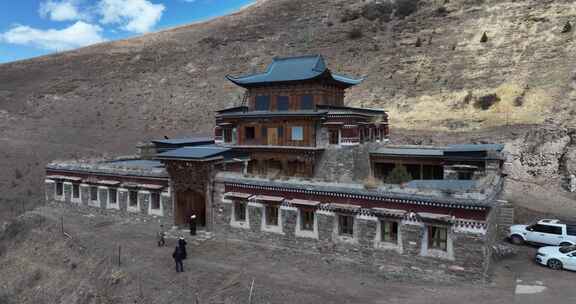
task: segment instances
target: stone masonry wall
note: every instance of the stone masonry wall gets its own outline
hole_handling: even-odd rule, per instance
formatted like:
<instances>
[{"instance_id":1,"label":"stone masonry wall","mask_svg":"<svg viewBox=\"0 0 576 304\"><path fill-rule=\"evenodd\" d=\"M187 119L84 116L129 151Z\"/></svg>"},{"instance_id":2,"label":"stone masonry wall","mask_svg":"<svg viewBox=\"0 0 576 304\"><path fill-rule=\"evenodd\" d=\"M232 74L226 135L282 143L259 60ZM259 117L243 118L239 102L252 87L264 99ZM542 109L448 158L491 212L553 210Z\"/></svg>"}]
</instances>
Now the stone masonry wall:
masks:
<instances>
[{"instance_id":1,"label":"stone masonry wall","mask_svg":"<svg viewBox=\"0 0 576 304\"><path fill-rule=\"evenodd\" d=\"M160 192L160 202L161 208L151 213L150 209L151 199L151 191L147 190L142 190L138 191L138 199L139 209L132 211L128 211L129 189L119 187L115 187L117 198L116 204L110 203L109 190L112 187L83 184L79 184L79 198L73 198L73 187L71 182L63 182L63 196L56 196L56 185L58 181L46 179L45 184L45 196L46 202L50 203L54 202L69 205L72 207L84 209L102 214L119 214L129 216L134 216L159 217L164 224L173 225L173 207L172 198L169 191ZM93 202L90 198L90 188L94 186L97 187L98 195L98 200Z\"/></svg>"},{"instance_id":2,"label":"stone masonry wall","mask_svg":"<svg viewBox=\"0 0 576 304\"><path fill-rule=\"evenodd\" d=\"M357 262L375 269L384 271L387 275L403 277L426 278L437 280L486 280L487 269L490 265L486 260L491 255L488 249L490 240L482 233L477 233L449 226L448 252L438 252L432 249L427 249L427 223L401 220L398 244L379 242L379 219L371 216L354 215L354 237L347 237L339 235L337 227L339 213L325 210L316 210L316 230L304 236L298 230L298 208L281 204L279 220L281 231L267 231L262 225L265 203L247 202L247 212L246 221L243 226L233 223L233 202L223 197L224 185L216 182L214 202L216 211L214 230L217 236L288 248L299 252L304 251L320 254L339 259Z\"/></svg>"}]
</instances>

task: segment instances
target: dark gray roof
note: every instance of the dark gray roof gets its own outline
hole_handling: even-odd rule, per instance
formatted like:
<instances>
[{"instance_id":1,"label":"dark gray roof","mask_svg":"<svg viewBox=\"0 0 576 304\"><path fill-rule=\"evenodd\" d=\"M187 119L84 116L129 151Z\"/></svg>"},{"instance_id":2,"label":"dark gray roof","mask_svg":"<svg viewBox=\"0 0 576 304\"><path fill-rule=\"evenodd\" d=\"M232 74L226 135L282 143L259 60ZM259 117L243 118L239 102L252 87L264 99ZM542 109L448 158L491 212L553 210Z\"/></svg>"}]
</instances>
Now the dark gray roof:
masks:
<instances>
[{"instance_id":1,"label":"dark gray roof","mask_svg":"<svg viewBox=\"0 0 576 304\"><path fill-rule=\"evenodd\" d=\"M477 186L477 182L473 180L413 180L405 184L406 187L411 188L424 189L437 190L460 191L466 191L473 190Z\"/></svg>"},{"instance_id":2,"label":"dark gray roof","mask_svg":"<svg viewBox=\"0 0 576 304\"><path fill-rule=\"evenodd\" d=\"M335 81L346 86L352 86L361 83L363 79L356 79L342 75L334 74L330 73L322 56L318 55L281 58L274 58L272 63L268 66L266 72L262 73L236 77L227 75L226 78L238 85L244 87L270 83L297 81L308 80L316 78L326 73Z\"/></svg>"},{"instance_id":3,"label":"dark gray roof","mask_svg":"<svg viewBox=\"0 0 576 304\"><path fill-rule=\"evenodd\" d=\"M396 146L379 148L369 152L372 154L377 154L393 156L408 156L431 157L442 157L447 158L460 157L479 158L486 159L490 157L488 151L502 152L504 145L498 144L456 144L443 147L409 146Z\"/></svg>"},{"instance_id":4,"label":"dark gray roof","mask_svg":"<svg viewBox=\"0 0 576 304\"><path fill-rule=\"evenodd\" d=\"M207 144L214 143L214 139L207 137L197 137L193 138L176 138L170 139L152 140L152 142L157 144L176 145L192 145Z\"/></svg>"},{"instance_id":5,"label":"dark gray roof","mask_svg":"<svg viewBox=\"0 0 576 304\"><path fill-rule=\"evenodd\" d=\"M441 149L433 148L380 148L374 151L371 151L371 153L380 154L400 156L406 155L407 156L443 156L445 152Z\"/></svg>"},{"instance_id":6,"label":"dark gray roof","mask_svg":"<svg viewBox=\"0 0 576 304\"><path fill-rule=\"evenodd\" d=\"M155 158L162 159L205 159L221 156L232 149L228 148L213 146L197 146L195 147L184 147L157 154Z\"/></svg>"},{"instance_id":7,"label":"dark gray roof","mask_svg":"<svg viewBox=\"0 0 576 304\"><path fill-rule=\"evenodd\" d=\"M450 152L473 152L494 151L501 151L504 149L504 145L500 144L450 144L445 150L445 151Z\"/></svg>"},{"instance_id":8,"label":"dark gray roof","mask_svg":"<svg viewBox=\"0 0 576 304\"><path fill-rule=\"evenodd\" d=\"M438 204L453 207L491 207L495 205L494 195L500 192L501 184L497 185L492 194L483 199L448 197L441 197L434 195L420 193L414 194L393 192L379 189L377 190L368 190L358 187L350 187L331 184L331 185L322 184L318 183L314 184L297 183L289 181L278 181L254 179L243 177L235 177L228 175L219 178L225 182L235 183L265 187L270 187L278 191L278 189L291 189L306 193L307 192L316 195L332 195L335 193L340 193L357 196L359 198L363 198L373 200L399 200L403 203L416 202Z\"/></svg>"},{"instance_id":9,"label":"dark gray roof","mask_svg":"<svg viewBox=\"0 0 576 304\"><path fill-rule=\"evenodd\" d=\"M123 167L144 168L163 168L164 166L160 161L154 160L149 160L134 159L130 160L118 160L105 162L102 164L109 164L110 166L119 167Z\"/></svg>"},{"instance_id":10,"label":"dark gray roof","mask_svg":"<svg viewBox=\"0 0 576 304\"><path fill-rule=\"evenodd\" d=\"M163 164L161 162L154 160L128 159L119 159L115 160L109 160L61 161L56 161L52 162L46 166L46 170L51 170L63 172L68 172L89 173L103 175L126 176L164 178L168 178L168 175Z\"/></svg>"}]
</instances>

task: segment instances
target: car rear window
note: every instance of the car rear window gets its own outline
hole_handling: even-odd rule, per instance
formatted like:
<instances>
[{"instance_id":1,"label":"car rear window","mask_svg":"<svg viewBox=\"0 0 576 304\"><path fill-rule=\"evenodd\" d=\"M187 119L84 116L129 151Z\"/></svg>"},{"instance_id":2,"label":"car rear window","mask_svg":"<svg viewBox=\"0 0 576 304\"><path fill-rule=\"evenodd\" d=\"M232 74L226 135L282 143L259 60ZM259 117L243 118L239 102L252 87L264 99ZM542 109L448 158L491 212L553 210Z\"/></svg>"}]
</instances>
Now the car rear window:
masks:
<instances>
[{"instance_id":1,"label":"car rear window","mask_svg":"<svg viewBox=\"0 0 576 304\"><path fill-rule=\"evenodd\" d=\"M567 232L568 235L576 236L576 226L574 225L568 225L566 226Z\"/></svg>"}]
</instances>

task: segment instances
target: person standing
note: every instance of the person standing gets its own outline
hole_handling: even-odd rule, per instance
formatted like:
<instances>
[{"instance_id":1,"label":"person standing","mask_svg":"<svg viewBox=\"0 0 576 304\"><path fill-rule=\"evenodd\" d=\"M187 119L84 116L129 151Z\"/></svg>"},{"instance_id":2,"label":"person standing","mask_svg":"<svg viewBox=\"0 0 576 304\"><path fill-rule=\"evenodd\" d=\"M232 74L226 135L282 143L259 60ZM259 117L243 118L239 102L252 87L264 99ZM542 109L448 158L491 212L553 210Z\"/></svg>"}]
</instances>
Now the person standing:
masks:
<instances>
[{"instance_id":1,"label":"person standing","mask_svg":"<svg viewBox=\"0 0 576 304\"><path fill-rule=\"evenodd\" d=\"M160 225L160 231L159 231L157 236L158 238L158 247L164 247L166 245L165 242L165 234L163 225Z\"/></svg>"},{"instance_id":2,"label":"person standing","mask_svg":"<svg viewBox=\"0 0 576 304\"><path fill-rule=\"evenodd\" d=\"M181 237L180 235L178 242L178 246L180 249L181 250L183 259L186 259L187 257L187 251L186 247L187 243L182 235Z\"/></svg>"},{"instance_id":3,"label":"person standing","mask_svg":"<svg viewBox=\"0 0 576 304\"><path fill-rule=\"evenodd\" d=\"M190 230L190 234L193 236L197 235L196 234L196 215L194 214L193 213L190 217L189 226Z\"/></svg>"},{"instance_id":4,"label":"person standing","mask_svg":"<svg viewBox=\"0 0 576 304\"><path fill-rule=\"evenodd\" d=\"M184 272L183 265L184 254L181 247L180 246L176 246L174 251L172 255L175 262L176 268L176 272Z\"/></svg>"}]
</instances>

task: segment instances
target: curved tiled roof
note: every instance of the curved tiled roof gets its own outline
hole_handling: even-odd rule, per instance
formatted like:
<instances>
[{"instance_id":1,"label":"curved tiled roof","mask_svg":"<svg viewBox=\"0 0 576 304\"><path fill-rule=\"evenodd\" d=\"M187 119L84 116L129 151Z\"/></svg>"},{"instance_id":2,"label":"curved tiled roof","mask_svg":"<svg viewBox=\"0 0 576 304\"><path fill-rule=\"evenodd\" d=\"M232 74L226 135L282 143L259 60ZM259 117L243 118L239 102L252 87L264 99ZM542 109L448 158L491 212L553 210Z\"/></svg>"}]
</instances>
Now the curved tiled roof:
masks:
<instances>
[{"instance_id":1,"label":"curved tiled roof","mask_svg":"<svg viewBox=\"0 0 576 304\"><path fill-rule=\"evenodd\" d=\"M329 71L322 56L318 55L281 58L274 58L272 63L268 65L266 72L262 73L236 77L227 75L226 78L239 86L246 87L271 83L298 81L308 80L317 78L326 73L335 81L345 86L352 86L361 83L364 79L357 79L338 74L334 74Z\"/></svg>"}]
</instances>

